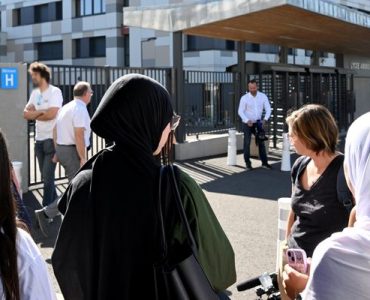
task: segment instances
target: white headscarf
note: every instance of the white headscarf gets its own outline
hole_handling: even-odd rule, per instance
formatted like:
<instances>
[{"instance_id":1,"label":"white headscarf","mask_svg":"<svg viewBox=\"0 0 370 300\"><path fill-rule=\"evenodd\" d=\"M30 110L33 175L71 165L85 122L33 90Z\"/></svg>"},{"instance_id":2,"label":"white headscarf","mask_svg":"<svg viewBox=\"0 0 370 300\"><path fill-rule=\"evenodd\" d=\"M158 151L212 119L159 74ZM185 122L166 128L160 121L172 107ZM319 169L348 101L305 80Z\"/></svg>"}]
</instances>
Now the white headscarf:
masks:
<instances>
[{"instance_id":1,"label":"white headscarf","mask_svg":"<svg viewBox=\"0 0 370 300\"><path fill-rule=\"evenodd\" d=\"M351 126L347 134L345 152L345 162L347 169L349 178L355 192L356 207L356 222L354 228L347 228L342 232L334 234L329 238L320 243L315 250L312 258L311 271L310 277L305 290L302 294L303 300L362 299L370 300L370 113L367 113L356 120Z\"/></svg>"},{"instance_id":2,"label":"white headscarf","mask_svg":"<svg viewBox=\"0 0 370 300\"><path fill-rule=\"evenodd\" d=\"M349 129L346 140L345 153L345 164L347 167L348 173L351 183L355 190L356 210L356 222L355 227L363 228L369 230L370 230L370 113L367 113L356 120Z\"/></svg>"}]
</instances>

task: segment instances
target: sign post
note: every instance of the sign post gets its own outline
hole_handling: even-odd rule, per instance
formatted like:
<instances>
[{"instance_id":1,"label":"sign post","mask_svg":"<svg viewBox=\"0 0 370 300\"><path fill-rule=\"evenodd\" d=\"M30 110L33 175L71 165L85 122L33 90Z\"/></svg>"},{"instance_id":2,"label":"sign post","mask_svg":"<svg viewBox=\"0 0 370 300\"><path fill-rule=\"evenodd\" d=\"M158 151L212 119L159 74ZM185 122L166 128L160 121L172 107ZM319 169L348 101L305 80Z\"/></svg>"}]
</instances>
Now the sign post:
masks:
<instances>
[{"instance_id":1,"label":"sign post","mask_svg":"<svg viewBox=\"0 0 370 300\"><path fill-rule=\"evenodd\" d=\"M16 68L2 68L1 71L1 83L0 87L3 89L17 89L18 87L18 69Z\"/></svg>"}]
</instances>

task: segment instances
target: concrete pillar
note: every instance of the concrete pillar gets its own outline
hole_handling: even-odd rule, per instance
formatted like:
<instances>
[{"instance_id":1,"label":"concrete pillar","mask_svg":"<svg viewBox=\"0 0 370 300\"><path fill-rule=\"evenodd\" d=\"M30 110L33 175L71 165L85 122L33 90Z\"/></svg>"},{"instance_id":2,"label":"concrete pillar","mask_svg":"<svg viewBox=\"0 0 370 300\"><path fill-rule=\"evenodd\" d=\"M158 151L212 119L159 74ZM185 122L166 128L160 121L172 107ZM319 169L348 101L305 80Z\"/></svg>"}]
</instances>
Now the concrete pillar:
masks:
<instances>
[{"instance_id":1,"label":"concrete pillar","mask_svg":"<svg viewBox=\"0 0 370 300\"><path fill-rule=\"evenodd\" d=\"M237 102L235 115L236 117L235 123L237 128L241 128L240 118L238 116L237 109L238 109L241 96L245 94L246 90L246 71L245 64L246 56L245 52L246 52L245 42L244 41L240 41L238 42L237 43L237 71L235 83L236 86L235 91L235 102L236 104Z\"/></svg>"},{"instance_id":2,"label":"concrete pillar","mask_svg":"<svg viewBox=\"0 0 370 300\"><path fill-rule=\"evenodd\" d=\"M182 32L174 32L173 35L173 48L172 46L173 56L174 80L175 80L174 89L172 93L174 100L176 113L180 115L180 116L184 114L184 82L183 59L183 36ZM185 124L183 120L176 131L177 135L176 136L177 142L181 143L185 141L185 134L186 136L185 128Z\"/></svg>"},{"instance_id":3,"label":"concrete pillar","mask_svg":"<svg viewBox=\"0 0 370 300\"><path fill-rule=\"evenodd\" d=\"M315 51L312 52L311 59L311 65L314 66L320 66L320 52L315 50Z\"/></svg>"},{"instance_id":4,"label":"concrete pillar","mask_svg":"<svg viewBox=\"0 0 370 300\"><path fill-rule=\"evenodd\" d=\"M23 111L24 107L27 102L27 64L0 64L0 69L7 68L17 68L18 72L18 87L15 89L4 89L0 88L0 128L5 135L8 143L8 149L11 161L19 161L23 163L22 176L22 189L25 193L28 188L28 184L29 180L28 175L28 136L27 123L23 118Z\"/></svg>"},{"instance_id":5,"label":"concrete pillar","mask_svg":"<svg viewBox=\"0 0 370 300\"><path fill-rule=\"evenodd\" d=\"M336 53L335 56L336 63L336 67L340 68L344 68L344 55L339 53Z\"/></svg>"},{"instance_id":6,"label":"concrete pillar","mask_svg":"<svg viewBox=\"0 0 370 300\"><path fill-rule=\"evenodd\" d=\"M288 62L288 58L289 48L287 47L280 46L279 55L279 63L283 64L287 64Z\"/></svg>"},{"instance_id":7,"label":"concrete pillar","mask_svg":"<svg viewBox=\"0 0 370 300\"><path fill-rule=\"evenodd\" d=\"M246 54L245 55L246 49L244 40L239 42L237 42L237 54L238 62L237 60L239 76L239 95L240 97L245 93L246 89L246 70L245 66Z\"/></svg>"}]
</instances>

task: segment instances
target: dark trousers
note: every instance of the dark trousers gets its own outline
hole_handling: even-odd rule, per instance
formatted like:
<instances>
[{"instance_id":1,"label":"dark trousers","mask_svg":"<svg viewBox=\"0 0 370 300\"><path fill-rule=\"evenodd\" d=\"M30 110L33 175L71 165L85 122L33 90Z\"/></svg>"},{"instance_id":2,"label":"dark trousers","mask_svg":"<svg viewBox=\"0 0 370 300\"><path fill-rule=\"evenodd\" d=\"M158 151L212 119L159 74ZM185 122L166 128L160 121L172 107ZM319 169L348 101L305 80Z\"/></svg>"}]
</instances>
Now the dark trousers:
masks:
<instances>
[{"instance_id":1,"label":"dark trousers","mask_svg":"<svg viewBox=\"0 0 370 300\"><path fill-rule=\"evenodd\" d=\"M250 145L252 133L254 135L259 149L259 156L261 160L262 164L267 164L268 162L265 146L264 141L259 141L256 132L257 128L257 124L255 122L251 128L247 124L243 123L244 141L244 159L247 166L251 166L250 155Z\"/></svg>"},{"instance_id":2,"label":"dark trousers","mask_svg":"<svg viewBox=\"0 0 370 300\"><path fill-rule=\"evenodd\" d=\"M36 141L35 146L35 152L38 162L41 174L44 184L44 193L42 206L46 206L48 205L57 199L57 194L55 184L55 174L56 164L52 160L55 153L55 149L54 144L52 139L48 139L41 141Z\"/></svg>"},{"instance_id":3,"label":"dark trousers","mask_svg":"<svg viewBox=\"0 0 370 300\"><path fill-rule=\"evenodd\" d=\"M77 150L76 146L72 145L68 146L64 145L58 145L57 143L56 148L56 152L60 163L63 167L67 176L69 183L73 178L76 174L80 168L80 159Z\"/></svg>"}]
</instances>

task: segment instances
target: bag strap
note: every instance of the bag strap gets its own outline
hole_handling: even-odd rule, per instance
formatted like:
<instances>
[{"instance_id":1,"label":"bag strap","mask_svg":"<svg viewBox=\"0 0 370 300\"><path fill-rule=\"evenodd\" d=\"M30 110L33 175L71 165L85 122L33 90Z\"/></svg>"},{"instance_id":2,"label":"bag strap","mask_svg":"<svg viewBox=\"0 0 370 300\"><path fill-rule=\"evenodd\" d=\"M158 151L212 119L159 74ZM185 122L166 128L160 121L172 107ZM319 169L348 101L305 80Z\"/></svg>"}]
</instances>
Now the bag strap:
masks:
<instances>
[{"instance_id":1,"label":"bag strap","mask_svg":"<svg viewBox=\"0 0 370 300\"><path fill-rule=\"evenodd\" d=\"M347 184L345 177L343 164L344 160L344 156L342 154L341 156L341 165L338 171L337 179L337 183L336 187L337 191L337 197L340 202L341 202L348 212L350 212L354 206L353 201L353 197L351 192Z\"/></svg>"},{"instance_id":2,"label":"bag strap","mask_svg":"<svg viewBox=\"0 0 370 300\"><path fill-rule=\"evenodd\" d=\"M193 254L197 256L198 252L196 243L189 224L186 215L185 210L182 203L180 194L177 182L176 175L177 168L172 165L168 165L164 166L161 166L160 170L159 181L159 189L157 211L158 212L160 241L161 245L161 251L162 259L166 258L168 253L168 249L163 212L162 202L165 195L163 192L165 188L164 182L165 183L164 179L165 175L169 176L169 180L168 182L172 188L173 194L173 200L175 201L177 210L178 211L181 223L185 230L188 242Z\"/></svg>"},{"instance_id":3,"label":"bag strap","mask_svg":"<svg viewBox=\"0 0 370 300\"><path fill-rule=\"evenodd\" d=\"M163 214L162 202L163 192L163 179L165 171L165 170L164 166L161 166L160 171L159 179L158 200L157 210L159 223L159 230L161 249L161 258L164 259L167 257L168 249L166 237L164 221Z\"/></svg>"},{"instance_id":4,"label":"bag strap","mask_svg":"<svg viewBox=\"0 0 370 300\"><path fill-rule=\"evenodd\" d=\"M168 165L168 167L170 171L170 176L172 180L172 184L175 195L174 194L175 201L180 218L182 224L186 232L189 245L191 248L193 252L193 254L197 256L198 252L196 243L189 224L187 218L183 204L181 198L177 182L176 175L177 168L172 165Z\"/></svg>"}]
</instances>

